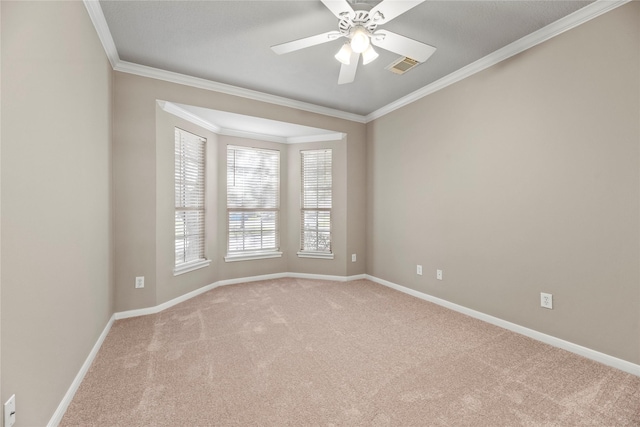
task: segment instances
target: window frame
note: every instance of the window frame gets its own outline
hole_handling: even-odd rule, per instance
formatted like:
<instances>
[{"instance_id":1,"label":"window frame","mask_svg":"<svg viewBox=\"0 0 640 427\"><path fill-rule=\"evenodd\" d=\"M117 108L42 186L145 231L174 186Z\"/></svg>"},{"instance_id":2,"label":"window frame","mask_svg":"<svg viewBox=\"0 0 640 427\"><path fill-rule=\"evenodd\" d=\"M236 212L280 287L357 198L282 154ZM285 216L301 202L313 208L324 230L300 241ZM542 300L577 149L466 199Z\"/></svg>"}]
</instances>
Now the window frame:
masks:
<instances>
[{"instance_id":1,"label":"window frame","mask_svg":"<svg viewBox=\"0 0 640 427\"><path fill-rule=\"evenodd\" d=\"M206 163L207 139L201 136L174 126L174 260L173 275L175 276L209 266L211 262L206 256ZM186 220L186 215L194 212L200 214L196 221L195 227L197 234L194 239L190 239L188 234L184 232L190 221ZM187 257L187 246L197 244L197 257ZM179 262L178 240L183 239L183 261ZM187 149L195 152L197 156L189 158L186 153ZM185 215L181 223L178 218L179 213ZM187 188L187 183L191 179L191 188ZM179 231L181 227L183 231L180 238Z\"/></svg>"},{"instance_id":2,"label":"window frame","mask_svg":"<svg viewBox=\"0 0 640 427\"><path fill-rule=\"evenodd\" d=\"M329 148L300 150L300 173L301 178L300 185L301 189L300 194L300 235L298 257L303 258L334 259L333 246L333 174L333 149ZM307 173L305 169L305 156L317 156L328 154L328 162L324 159L324 167L329 167L329 179L327 183L326 177L321 177L318 170L312 173ZM305 213L316 212L318 216L322 213L329 213L328 226L328 231L320 231L320 224L314 228L310 229L306 227ZM314 249L304 249L309 247L305 238L308 231L316 234L316 242L319 242L321 233L328 233L329 246L328 250L320 250L318 243ZM315 197L313 194L306 194L306 191L311 185L307 182L308 178L314 180L316 185ZM326 190L329 189L329 199L320 197L320 189ZM319 170L319 160L316 160L316 165Z\"/></svg>"},{"instance_id":3,"label":"window frame","mask_svg":"<svg viewBox=\"0 0 640 427\"><path fill-rule=\"evenodd\" d=\"M227 161L226 174L227 178L226 187L226 221L227 227L226 234L227 250L224 258L226 262L241 261L281 257L280 244L280 225L281 211L280 207L281 191L281 151L277 149L262 148L228 144L226 157ZM273 229L273 236L274 246L265 248L261 247L256 249L232 250L232 221L231 217L233 213L242 215L241 222L245 222L245 215L253 213L258 216L274 214ZM252 171L247 165L235 165L237 152L244 152L259 157L262 153L275 156L274 165L267 164L268 167L275 166L275 170L261 170L257 168ZM252 183L263 182L262 178L256 182L257 176L263 173L273 177L275 181L269 181L266 186L268 191L252 201L245 202L245 197L249 187ZM231 194L230 188L230 176L236 177L239 169L250 172L244 176L248 182L241 187L242 194ZM260 240L266 234L270 234L272 230L263 227L260 221ZM230 170L231 154L233 151L234 157L233 173ZM243 226L238 232L242 233L248 233ZM242 244L244 245L248 236L242 236ZM233 197L243 199L233 201ZM268 157L264 156L263 160L268 161ZM269 195L273 190L276 195Z\"/></svg>"}]
</instances>

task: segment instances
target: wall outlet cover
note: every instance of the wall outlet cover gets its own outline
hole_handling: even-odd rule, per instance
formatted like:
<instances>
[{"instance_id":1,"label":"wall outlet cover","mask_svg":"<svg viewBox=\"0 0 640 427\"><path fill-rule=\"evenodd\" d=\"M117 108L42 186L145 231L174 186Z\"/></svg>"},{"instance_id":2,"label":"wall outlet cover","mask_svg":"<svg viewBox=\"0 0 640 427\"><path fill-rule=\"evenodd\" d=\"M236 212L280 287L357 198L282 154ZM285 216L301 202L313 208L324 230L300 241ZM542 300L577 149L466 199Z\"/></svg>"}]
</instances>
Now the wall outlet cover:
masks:
<instances>
[{"instance_id":1,"label":"wall outlet cover","mask_svg":"<svg viewBox=\"0 0 640 427\"><path fill-rule=\"evenodd\" d=\"M422 265L417 265L417 267L416 271L417 275L421 275L423 274L422 269Z\"/></svg>"},{"instance_id":2,"label":"wall outlet cover","mask_svg":"<svg viewBox=\"0 0 640 427\"><path fill-rule=\"evenodd\" d=\"M541 301L540 300L541 307L549 309L553 309L553 295L549 293L540 293L540 297Z\"/></svg>"},{"instance_id":3,"label":"wall outlet cover","mask_svg":"<svg viewBox=\"0 0 640 427\"><path fill-rule=\"evenodd\" d=\"M136 289L140 288L144 288L144 276L138 276L140 277L136 277L135 282L135 287Z\"/></svg>"},{"instance_id":4,"label":"wall outlet cover","mask_svg":"<svg viewBox=\"0 0 640 427\"><path fill-rule=\"evenodd\" d=\"M15 424L16 418L16 402L15 395L14 393L4 405L4 427L11 427Z\"/></svg>"},{"instance_id":5,"label":"wall outlet cover","mask_svg":"<svg viewBox=\"0 0 640 427\"><path fill-rule=\"evenodd\" d=\"M443 280L443 271L441 270L437 270L436 275L437 280Z\"/></svg>"}]
</instances>

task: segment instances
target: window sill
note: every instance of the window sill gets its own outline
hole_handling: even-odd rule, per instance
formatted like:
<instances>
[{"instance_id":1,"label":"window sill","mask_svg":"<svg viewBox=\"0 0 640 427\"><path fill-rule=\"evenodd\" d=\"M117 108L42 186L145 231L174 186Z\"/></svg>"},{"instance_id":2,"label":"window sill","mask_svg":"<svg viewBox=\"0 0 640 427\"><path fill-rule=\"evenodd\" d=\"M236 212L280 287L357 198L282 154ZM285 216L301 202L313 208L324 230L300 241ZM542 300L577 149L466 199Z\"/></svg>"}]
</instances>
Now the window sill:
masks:
<instances>
[{"instance_id":1,"label":"window sill","mask_svg":"<svg viewBox=\"0 0 640 427\"><path fill-rule=\"evenodd\" d=\"M183 274L192 271L202 268L207 267L211 264L211 260L203 259L205 260L199 260L188 263L183 264L173 269L173 275L175 276Z\"/></svg>"},{"instance_id":2,"label":"window sill","mask_svg":"<svg viewBox=\"0 0 640 427\"><path fill-rule=\"evenodd\" d=\"M298 257L303 258L327 259L334 259L334 255L333 253L325 252L315 252L305 251L301 251L297 253Z\"/></svg>"},{"instance_id":3,"label":"window sill","mask_svg":"<svg viewBox=\"0 0 640 427\"><path fill-rule=\"evenodd\" d=\"M231 262L252 260L274 258L278 258L282 257L283 252L276 251L271 252L246 253L238 254L233 254L225 256L225 262Z\"/></svg>"}]
</instances>

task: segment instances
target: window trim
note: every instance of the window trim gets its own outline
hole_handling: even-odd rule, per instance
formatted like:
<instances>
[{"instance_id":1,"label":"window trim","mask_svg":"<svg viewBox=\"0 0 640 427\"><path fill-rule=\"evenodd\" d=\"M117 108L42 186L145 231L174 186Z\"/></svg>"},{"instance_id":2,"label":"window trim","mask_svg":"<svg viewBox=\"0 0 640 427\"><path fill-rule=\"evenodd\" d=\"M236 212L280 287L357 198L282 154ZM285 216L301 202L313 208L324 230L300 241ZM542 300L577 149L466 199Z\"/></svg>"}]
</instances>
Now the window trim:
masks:
<instances>
[{"instance_id":1,"label":"window trim","mask_svg":"<svg viewBox=\"0 0 640 427\"><path fill-rule=\"evenodd\" d=\"M211 259L205 259L203 260L197 260L190 262L181 264L180 266L174 267L173 272L173 276L177 276L183 274L199 269L207 267L211 264Z\"/></svg>"},{"instance_id":2,"label":"window trim","mask_svg":"<svg viewBox=\"0 0 640 427\"><path fill-rule=\"evenodd\" d=\"M333 148L320 148L316 149L300 150L300 174L301 178L300 185L301 189L300 194L300 234L299 245L300 249L297 253L298 258L325 259L334 259L333 244L333 156ZM304 157L305 153L315 153L324 152L329 152L330 165L331 169L331 198L330 203L331 207L327 208L304 208L305 194L305 186ZM330 217L329 224L329 236L330 248L328 251L304 250L304 211L324 212L328 212Z\"/></svg>"},{"instance_id":3,"label":"window trim","mask_svg":"<svg viewBox=\"0 0 640 427\"><path fill-rule=\"evenodd\" d=\"M296 253L299 258L325 259L334 259L334 253L332 252L326 252L306 251L300 251Z\"/></svg>"},{"instance_id":4,"label":"window trim","mask_svg":"<svg viewBox=\"0 0 640 427\"><path fill-rule=\"evenodd\" d=\"M279 251L271 251L249 252L237 253L231 254L227 254L224 258L226 263L227 262L245 261L252 260L264 259L275 258L279 258L283 256L283 252Z\"/></svg>"},{"instance_id":5,"label":"window trim","mask_svg":"<svg viewBox=\"0 0 640 427\"><path fill-rule=\"evenodd\" d=\"M207 164L206 160L207 146L207 139L201 136L185 130L176 126L174 129L174 236L173 243L174 256L173 275L175 276L209 266L212 260L207 259L206 252L207 233L206 226L206 201L207 197L206 192L206 174ZM202 153L196 165L197 170L202 170L202 175L196 178L200 183L202 189L201 198L201 206L194 207L183 204L179 206L176 202L177 196L176 187L183 184L184 181L177 182L176 177L176 158L178 146L178 138L184 139L185 135L202 144L201 147ZM202 220L201 229L202 247L201 258L194 259L176 264L176 212L202 212ZM181 157L180 164L184 163L185 159ZM182 189L180 194L184 194ZM185 176L181 176L183 180Z\"/></svg>"},{"instance_id":6,"label":"window trim","mask_svg":"<svg viewBox=\"0 0 640 427\"><path fill-rule=\"evenodd\" d=\"M281 201L281 150L275 149L227 144L227 162L226 173L227 177L226 188L226 223L227 227L226 234L226 242L227 250L224 258L225 262L230 262L273 258L282 257L280 236L281 230L280 224L281 212L280 199ZM275 207L269 207L249 208L243 207L229 208L229 150L244 150L248 151L273 153L277 154L277 179L276 183L277 193L275 199ZM236 251L231 252L229 249L230 239L230 223L229 218L231 212L274 212L276 217L275 224L275 247L271 249Z\"/></svg>"}]
</instances>

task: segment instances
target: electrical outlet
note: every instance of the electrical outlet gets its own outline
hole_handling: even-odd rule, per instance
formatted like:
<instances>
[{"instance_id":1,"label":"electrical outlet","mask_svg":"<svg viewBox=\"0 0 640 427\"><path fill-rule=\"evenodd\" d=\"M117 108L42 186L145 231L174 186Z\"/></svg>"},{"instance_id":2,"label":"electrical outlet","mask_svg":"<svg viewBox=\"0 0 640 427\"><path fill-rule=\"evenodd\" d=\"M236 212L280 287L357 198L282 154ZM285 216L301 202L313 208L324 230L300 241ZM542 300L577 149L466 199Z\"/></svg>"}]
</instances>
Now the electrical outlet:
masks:
<instances>
[{"instance_id":1,"label":"electrical outlet","mask_svg":"<svg viewBox=\"0 0 640 427\"><path fill-rule=\"evenodd\" d=\"M540 303L542 308L552 309L553 307L553 298L552 294L546 293L541 293L540 295L541 301Z\"/></svg>"},{"instance_id":2,"label":"electrical outlet","mask_svg":"<svg viewBox=\"0 0 640 427\"><path fill-rule=\"evenodd\" d=\"M437 280L443 280L443 271L441 270L437 270L436 275Z\"/></svg>"},{"instance_id":3,"label":"electrical outlet","mask_svg":"<svg viewBox=\"0 0 640 427\"><path fill-rule=\"evenodd\" d=\"M135 282L135 287L136 289L140 288L144 288L144 276L138 276L140 277L136 277Z\"/></svg>"},{"instance_id":4,"label":"electrical outlet","mask_svg":"<svg viewBox=\"0 0 640 427\"><path fill-rule=\"evenodd\" d=\"M417 271L416 269L417 275L421 275L423 274L422 270L422 266L421 265L417 265Z\"/></svg>"},{"instance_id":5,"label":"electrical outlet","mask_svg":"<svg viewBox=\"0 0 640 427\"><path fill-rule=\"evenodd\" d=\"M354 254L356 253L352 254L351 258L351 262L356 262L356 254Z\"/></svg>"},{"instance_id":6,"label":"electrical outlet","mask_svg":"<svg viewBox=\"0 0 640 427\"><path fill-rule=\"evenodd\" d=\"M16 418L16 399L14 393L4 405L4 427L11 427L15 424Z\"/></svg>"}]
</instances>

